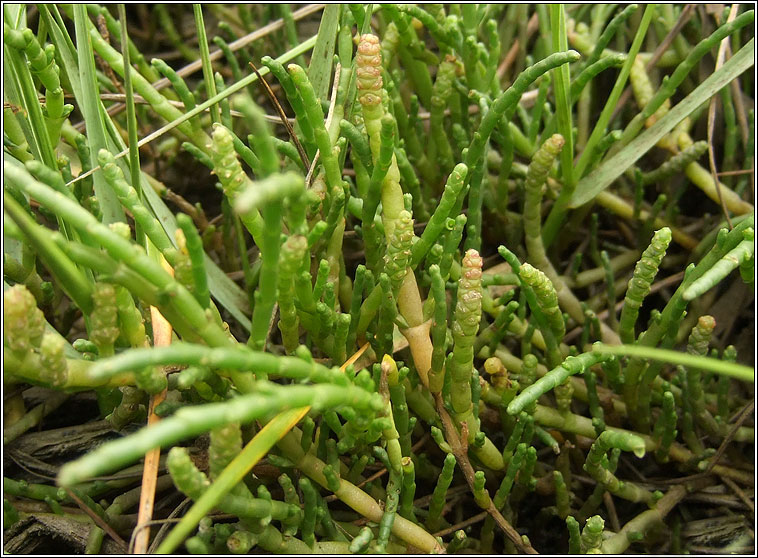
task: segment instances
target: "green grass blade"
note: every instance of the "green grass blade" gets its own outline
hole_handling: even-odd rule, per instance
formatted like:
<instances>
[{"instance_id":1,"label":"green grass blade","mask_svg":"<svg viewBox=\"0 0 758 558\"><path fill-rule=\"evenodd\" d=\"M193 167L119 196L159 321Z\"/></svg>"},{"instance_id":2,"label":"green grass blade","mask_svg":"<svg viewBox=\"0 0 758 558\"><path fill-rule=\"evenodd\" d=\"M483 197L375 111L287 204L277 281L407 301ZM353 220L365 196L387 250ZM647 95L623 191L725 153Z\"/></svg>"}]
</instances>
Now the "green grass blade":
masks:
<instances>
[{"instance_id":1,"label":"green grass blade","mask_svg":"<svg viewBox=\"0 0 758 558\"><path fill-rule=\"evenodd\" d=\"M673 350L633 345L619 345L615 346L599 344L594 344L592 350L601 353L636 357L701 369L705 370L746 382L754 382L755 373L752 367L708 357L694 355Z\"/></svg>"},{"instance_id":2,"label":"green grass blade","mask_svg":"<svg viewBox=\"0 0 758 558\"><path fill-rule=\"evenodd\" d=\"M138 141L137 124L131 75L132 67L130 61L130 55L125 5L119 3L118 10L121 28L121 48L124 61L124 86L126 97L126 107L129 144L129 160L130 182L137 192L140 199L144 199L142 194L139 152L137 145ZM136 239L139 244L144 245L144 236L139 227L135 223Z\"/></svg>"},{"instance_id":3,"label":"green grass blade","mask_svg":"<svg viewBox=\"0 0 758 558\"><path fill-rule=\"evenodd\" d=\"M17 4L10 4L3 4L5 23L9 24L12 28L17 28L26 26L26 5L21 3Z\"/></svg>"},{"instance_id":4,"label":"green grass blade","mask_svg":"<svg viewBox=\"0 0 758 558\"><path fill-rule=\"evenodd\" d=\"M57 168L53 148L46 130L46 126L38 93L28 66L26 56L21 52L4 43L4 60L6 67L11 70L4 80L4 86L8 87L8 100L25 111L27 118L22 117L17 119L22 125L25 136L33 155L51 168Z\"/></svg>"},{"instance_id":5,"label":"green grass blade","mask_svg":"<svg viewBox=\"0 0 758 558\"><path fill-rule=\"evenodd\" d=\"M561 157L561 162L564 191L570 192L570 187L574 185L573 152L572 116L570 98L570 75L569 64L564 64L552 71L556 100L556 114L559 132L563 135L565 142ZM559 4L550 5L550 17L552 32L552 52L564 52L568 50L564 6Z\"/></svg>"},{"instance_id":6,"label":"green grass blade","mask_svg":"<svg viewBox=\"0 0 758 558\"><path fill-rule=\"evenodd\" d=\"M243 79L228 87L222 92L195 107L194 109L173 120L156 131L141 139L138 144L138 147L142 147L194 117L203 112L211 106L230 96L258 80L258 74L252 73ZM313 36L297 47L285 53L276 59L283 64L289 61L313 47L316 41L317 36ZM125 149L115 155L117 160L126 155L129 151ZM259 73L262 77L269 73L268 68L264 67L259 69ZM78 180L84 178L88 174L83 174L67 184L70 185Z\"/></svg>"},{"instance_id":7,"label":"green grass blade","mask_svg":"<svg viewBox=\"0 0 758 558\"><path fill-rule=\"evenodd\" d=\"M609 160L603 163L589 175L580 180L569 204L570 208L576 208L588 202L605 189L679 123L734 79L754 65L754 39L750 39L748 43L719 69L703 81L695 90L668 112L665 116L636 138Z\"/></svg>"},{"instance_id":8,"label":"green grass blade","mask_svg":"<svg viewBox=\"0 0 758 558\"><path fill-rule=\"evenodd\" d=\"M654 4L649 4L646 8L624 64L598 120L577 163L575 170L576 176L581 177L589 162L592 158L597 144L605 134L612 114L622 93L627 81L631 67L640 49L648 27L656 8Z\"/></svg>"},{"instance_id":9,"label":"green grass blade","mask_svg":"<svg viewBox=\"0 0 758 558\"><path fill-rule=\"evenodd\" d=\"M543 242L546 247L550 246L558 231L565 215L567 203L573 193L576 184L573 164L574 152L572 112L572 107L570 91L570 71L567 63L552 71L556 101L556 117L559 133L563 136L565 143L560 155L563 187L545 223L543 231ZM568 43L566 33L565 13L563 5L550 5L550 18L552 30L552 52L568 51Z\"/></svg>"},{"instance_id":10,"label":"green grass blade","mask_svg":"<svg viewBox=\"0 0 758 558\"><path fill-rule=\"evenodd\" d=\"M307 412L309 407L288 410L274 417L245 447L238 455L222 472L204 494L200 497L156 550L156 554L168 554L174 552L179 545L188 537L203 517L207 515L220 501L268 452L286 433L290 431Z\"/></svg>"},{"instance_id":11,"label":"green grass blade","mask_svg":"<svg viewBox=\"0 0 758 558\"><path fill-rule=\"evenodd\" d=\"M206 88L207 95L210 99L216 95L216 89L206 33L202 11L202 4L193 4L193 9L202 63L204 83ZM219 106L215 104L210 107L212 122L220 122L220 117Z\"/></svg>"},{"instance_id":12,"label":"green grass blade","mask_svg":"<svg viewBox=\"0 0 758 558\"><path fill-rule=\"evenodd\" d=\"M324 10L307 74L310 81L319 100L328 100L330 83L338 26L340 19L340 4L329 4Z\"/></svg>"},{"instance_id":13,"label":"green grass blade","mask_svg":"<svg viewBox=\"0 0 758 558\"><path fill-rule=\"evenodd\" d=\"M105 112L100 101L98 80L95 68L94 55L88 32L88 18L86 6L80 4L73 6L77 44L78 62L81 78L81 99L77 99L86 123L88 140L92 161L97 161L97 154L100 149L107 149L103 116ZM106 183L102 171L94 172L93 182L95 194L98 200L102 216L102 221L106 224L125 221L125 216L120 203L115 194Z\"/></svg>"}]
</instances>

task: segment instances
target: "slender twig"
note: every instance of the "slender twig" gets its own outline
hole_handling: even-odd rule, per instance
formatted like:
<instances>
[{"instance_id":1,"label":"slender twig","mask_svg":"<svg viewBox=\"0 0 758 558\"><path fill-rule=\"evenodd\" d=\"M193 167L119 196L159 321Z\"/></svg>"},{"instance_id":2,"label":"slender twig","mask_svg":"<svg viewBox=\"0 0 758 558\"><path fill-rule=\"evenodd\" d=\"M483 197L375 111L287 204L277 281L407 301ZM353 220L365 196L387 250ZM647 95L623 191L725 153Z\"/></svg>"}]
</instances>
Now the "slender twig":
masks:
<instances>
[{"instance_id":1,"label":"slender twig","mask_svg":"<svg viewBox=\"0 0 758 558\"><path fill-rule=\"evenodd\" d=\"M181 513L193 502L190 498L185 498L169 515L166 519L160 520L155 520L150 522L151 524L160 523L162 524L160 530L156 535L148 550L148 554L153 554L155 549L163 538L168 530L170 524L179 521L179 519L174 519ZM133 534L129 544L132 545L134 540L134 534Z\"/></svg>"},{"instance_id":2,"label":"slender twig","mask_svg":"<svg viewBox=\"0 0 758 558\"><path fill-rule=\"evenodd\" d=\"M264 76L261 75L253 62L249 60L249 64L257 76L263 86L266 93L269 98L274 105L281 121L286 128L289 135L295 144L304 167L307 168L310 166L310 161L281 105L273 91Z\"/></svg>"},{"instance_id":3,"label":"slender twig","mask_svg":"<svg viewBox=\"0 0 758 558\"><path fill-rule=\"evenodd\" d=\"M462 440L459 436L451 418L445 408L441 393L437 393L436 397L437 409L442 421L445 431L445 437L448 442L470 488L473 493L474 487L474 480L475 476L473 468L465 452ZM530 554L537 554L537 551L529 544L524 541L516 530L503 516L490 499L490 503L486 511L490 514L509 539L512 541L519 551Z\"/></svg>"},{"instance_id":4,"label":"slender twig","mask_svg":"<svg viewBox=\"0 0 758 558\"><path fill-rule=\"evenodd\" d=\"M618 532L621 528L621 527L616 509L611 493L606 491L603 495L603 500L607 510L613 531Z\"/></svg>"},{"instance_id":5,"label":"slender twig","mask_svg":"<svg viewBox=\"0 0 758 558\"><path fill-rule=\"evenodd\" d=\"M747 506L751 513L755 514L755 507L753 502L744 492L737 484L735 481L727 477L721 477L721 479L737 496L743 503Z\"/></svg>"},{"instance_id":6,"label":"slender twig","mask_svg":"<svg viewBox=\"0 0 758 558\"><path fill-rule=\"evenodd\" d=\"M485 519L489 515L489 511L484 511L467 519L450 527L434 533L432 534L436 537L443 537L449 534L456 532L457 530L464 529L469 526L479 522Z\"/></svg>"},{"instance_id":7,"label":"slender twig","mask_svg":"<svg viewBox=\"0 0 758 558\"><path fill-rule=\"evenodd\" d=\"M730 429L726 436L720 445L716 453L711 460L705 472L706 474L711 472L719 460L723 455L728 445L732 440L740 427L744 422L752 413L755 407L755 400L751 400L741 412L737 419Z\"/></svg>"},{"instance_id":8,"label":"slender twig","mask_svg":"<svg viewBox=\"0 0 758 558\"><path fill-rule=\"evenodd\" d=\"M516 59L519 50L521 47L518 37L514 42L496 71L496 76L498 80L502 79L510 66ZM528 21L527 25L526 36L527 40L530 39L539 26L537 12L534 12Z\"/></svg>"},{"instance_id":9,"label":"slender twig","mask_svg":"<svg viewBox=\"0 0 758 558\"><path fill-rule=\"evenodd\" d=\"M723 455L727 447L740 427L746 419L750 416L754 409L755 404L754 399L744 407L738 414L736 418L736 422L732 425L731 429L710 461L708 467L705 471L684 477L659 481L663 484L682 484L699 479L713 474L719 460ZM714 474L718 474L721 479L725 476L716 470Z\"/></svg>"},{"instance_id":10,"label":"slender twig","mask_svg":"<svg viewBox=\"0 0 758 558\"><path fill-rule=\"evenodd\" d=\"M114 529L93 510L88 506L70 489L66 487L66 491L68 495L79 507L83 511L92 519L95 524L106 532L120 547L123 552L127 552L127 543L116 533Z\"/></svg>"},{"instance_id":11,"label":"slender twig","mask_svg":"<svg viewBox=\"0 0 758 558\"><path fill-rule=\"evenodd\" d=\"M752 174L754 173L754 169L740 169L742 170L725 171L721 171L716 174L719 176L730 176L748 174Z\"/></svg>"}]
</instances>

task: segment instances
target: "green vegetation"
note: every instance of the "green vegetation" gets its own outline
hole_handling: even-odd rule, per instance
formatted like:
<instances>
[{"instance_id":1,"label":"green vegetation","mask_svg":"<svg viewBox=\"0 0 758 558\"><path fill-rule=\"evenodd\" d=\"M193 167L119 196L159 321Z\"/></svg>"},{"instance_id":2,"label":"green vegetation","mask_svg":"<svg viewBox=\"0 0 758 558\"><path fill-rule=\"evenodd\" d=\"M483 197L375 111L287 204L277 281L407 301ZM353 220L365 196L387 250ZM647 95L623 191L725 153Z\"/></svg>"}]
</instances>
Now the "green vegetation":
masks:
<instances>
[{"instance_id":1,"label":"green vegetation","mask_svg":"<svg viewBox=\"0 0 758 558\"><path fill-rule=\"evenodd\" d=\"M108 5L4 4L4 441L6 448L4 503L7 553L41 552L61 536L70 552L245 553L751 553L754 549L751 526L754 456L754 314L753 97L753 11L716 5L335 5ZM700 538L699 525L741 520L728 534ZM43 534L32 525L50 517Z\"/></svg>"}]
</instances>

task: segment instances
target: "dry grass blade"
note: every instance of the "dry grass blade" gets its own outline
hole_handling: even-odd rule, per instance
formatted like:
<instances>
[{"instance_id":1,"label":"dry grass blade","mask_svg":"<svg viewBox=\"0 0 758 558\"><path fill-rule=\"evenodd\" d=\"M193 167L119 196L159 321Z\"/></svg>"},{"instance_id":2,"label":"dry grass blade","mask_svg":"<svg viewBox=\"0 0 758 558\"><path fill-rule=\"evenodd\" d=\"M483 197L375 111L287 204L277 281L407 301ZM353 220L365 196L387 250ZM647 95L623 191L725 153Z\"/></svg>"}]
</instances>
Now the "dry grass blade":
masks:
<instances>
[{"instance_id":1,"label":"dry grass blade","mask_svg":"<svg viewBox=\"0 0 758 558\"><path fill-rule=\"evenodd\" d=\"M149 526L140 527L152 520L160 453L160 448L155 448L147 453L145 457L138 513L137 528L140 529L134 539L133 554L147 554L150 532ZM156 307L150 306L154 341L154 346L158 347L170 345L172 336L172 326L161 314ZM165 400L167 390L164 389L161 393L151 396L148 411L148 427L158 422L160 418L155 413L155 407ZM161 256L163 267L173 275L172 270Z\"/></svg>"},{"instance_id":2,"label":"dry grass blade","mask_svg":"<svg viewBox=\"0 0 758 558\"><path fill-rule=\"evenodd\" d=\"M516 59L520 46L519 40L515 39L512 45L501 63L496 70L496 75L498 80L501 80L510 67ZM527 39L530 39L538 27L539 22L537 13L535 12L530 18L527 24Z\"/></svg>"},{"instance_id":3,"label":"dry grass blade","mask_svg":"<svg viewBox=\"0 0 758 558\"><path fill-rule=\"evenodd\" d=\"M252 32L229 44L230 51L234 52L267 35L282 28L285 24L283 19L279 19L257 30ZM326 4L311 4L303 7L293 13L292 16L294 21L304 18L324 8ZM183 77L190 75L198 70L202 68L202 62L198 60L183 67L176 72L178 76ZM166 77L153 83L153 87L159 90L170 85L169 81ZM219 49L210 52L209 56L211 61L217 60L223 57L223 51Z\"/></svg>"},{"instance_id":4,"label":"dry grass blade","mask_svg":"<svg viewBox=\"0 0 758 558\"><path fill-rule=\"evenodd\" d=\"M109 101L124 102L126 97L123 93L100 93L100 99L104 101ZM263 116L268 122L282 124L282 119L278 116L266 114ZM134 99L135 104L150 104L142 97L135 94ZM173 101L167 100L168 103L178 108L184 108L184 104L180 101ZM243 117L242 113L234 110L230 110L230 115L236 117ZM81 131L84 127L84 122L74 124L74 127ZM65 99L74 99L75 95L65 95ZM14 109L9 103L5 103L3 108L9 108ZM45 104L45 97L39 97L41 103ZM287 118L287 122L292 123L295 119ZM18 106L15 111L21 110Z\"/></svg>"},{"instance_id":5,"label":"dry grass blade","mask_svg":"<svg viewBox=\"0 0 758 558\"><path fill-rule=\"evenodd\" d=\"M273 103L281 121L286 128L289 135L296 147L305 169L310 167L310 162L306 153L295 133L293 128L274 92L268 84L266 79L261 75L253 62L249 60L249 64L257 76L271 102Z\"/></svg>"}]
</instances>

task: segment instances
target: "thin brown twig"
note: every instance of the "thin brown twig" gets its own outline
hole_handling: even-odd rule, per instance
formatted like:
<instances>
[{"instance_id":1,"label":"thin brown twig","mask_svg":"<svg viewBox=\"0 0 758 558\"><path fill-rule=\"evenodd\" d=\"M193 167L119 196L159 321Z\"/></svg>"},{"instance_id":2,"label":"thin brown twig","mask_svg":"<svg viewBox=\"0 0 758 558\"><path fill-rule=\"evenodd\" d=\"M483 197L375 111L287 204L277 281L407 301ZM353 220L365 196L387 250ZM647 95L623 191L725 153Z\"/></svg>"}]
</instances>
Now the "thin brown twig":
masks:
<instances>
[{"instance_id":1,"label":"thin brown twig","mask_svg":"<svg viewBox=\"0 0 758 558\"><path fill-rule=\"evenodd\" d=\"M102 529L120 546L122 551L127 551L127 544L115 531L110 525L93 510L88 506L69 488L65 488L68 495L79 507L83 511L91 518L96 525Z\"/></svg>"},{"instance_id":2,"label":"thin brown twig","mask_svg":"<svg viewBox=\"0 0 758 558\"><path fill-rule=\"evenodd\" d=\"M153 541L148 550L148 554L153 554L159 543L165 535L168 529L170 524L174 522L173 520L181 513L193 502L191 498L185 498L182 502L181 501L165 520L156 520L163 522L162 526ZM131 540L134 541L134 534Z\"/></svg>"},{"instance_id":3,"label":"thin brown twig","mask_svg":"<svg viewBox=\"0 0 758 558\"><path fill-rule=\"evenodd\" d=\"M443 537L449 534L456 532L457 530L464 529L469 526L479 522L485 519L489 515L489 511L484 511L463 521L457 524L450 527L437 532L433 533L433 536L438 537Z\"/></svg>"},{"instance_id":4,"label":"thin brown twig","mask_svg":"<svg viewBox=\"0 0 758 558\"><path fill-rule=\"evenodd\" d=\"M734 437L739 428L753 411L755 406L755 400L751 400L744 408L720 445L716 453L711 460L705 472L710 473L719 460L723 455L728 445Z\"/></svg>"},{"instance_id":5,"label":"thin brown twig","mask_svg":"<svg viewBox=\"0 0 758 558\"><path fill-rule=\"evenodd\" d=\"M725 171L721 171L716 174L719 176L730 176L748 174L752 174L754 173L754 169L739 169L741 170Z\"/></svg>"},{"instance_id":6,"label":"thin brown twig","mask_svg":"<svg viewBox=\"0 0 758 558\"><path fill-rule=\"evenodd\" d=\"M470 490L467 484L462 484L448 489L446 493L446 498L450 498L463 492ZM430 493L424 496L418 498L414 500L413 505L418 508L422 508L428 505L431 501L433 494Z\"/></svg>"},{"instance_id":7,"label":"thin brown twig","mask_svg":"<svg viewBox=\"0 0 758 558\"><path fill-rule=\"evenodd\" d=\"M617 532L620 531L621 527L615 505L611 494L606 491L603 495L603 500L608 513L611 524L612 529Z\"/></svg>"},{"instance_id":8,"label":"thin brown twig","mask_svg":"<svg viewBox=\"0 0 758 558\"><path fill-rule=\"evenodd\" d=\"M463 473L468 485L473 493L474 487L474 480L475 474L473 468L463 447L462 441L458 434L450 416L444 406L441 394L436 394L437 409L442 421L445 432L445 439L450 445L457 462ZM529 543L524 541L512 525L504 518L500 512L494 505L490 499L489 505L486 511L492 516L496 524L501 528L508 538L512 541L519 551L530 554L537 554L537 551Z\"/></svg>"},{"instance_id":9,"label":"thin brown twig","mask_svg":"<svg viewBox=\"0 0 758 558\"><path fill-rule=\"evenodd\" d=\"M755 401L751 400L736 416L736 421L732 426L727 435L710 461L708 467L705 471L684 477L657 481L662 484L682 484L708 476L712 474L717 474L722 478L731 470L727 467L721 467L718 471L714 471L715 467L739 428L750 415L754 409ZM739 477L732 476L732 480ZM749 482L747 478L742 482Z\"/></svg>"},{"instance_id":10,"label":"thin brown twig","mask_svg":"<svg viewBox=\"0 0 758 558\"><path fill-rule=\"evenodd\" d=\"M754 515L755 510L754 503L750 499L738 485L735 481L727 477L720 476L721 480L727 485L748 508Z\"/></svg>"},{"instance_id":11,"label":"thin brown twig","mask_svg":"<svg viewBox=\"0 0 758 558\"><path fill-rule=\"evenodd\" d=\"M520 47L520 43L518 39L515 39L511 47L504 58L503 61L496 70L496 76L498 80L501 80L510 66L515 61ZM527 34L526 36L527 40L531 38L538 26L538 17L537 12L534 12L528 21L527 26Z\"/></svg>"},{"instance_id":12,"label":"thin brown twig","mask_svg":"<svg viewBox=\"0 0 758 558\"><path fill-rule=\"evenodd\" d=\"M110 65L105 63L99 55L95 54L95 59L97 63L114 86L121 93L125 93L124 88ZM105 18L102 14L98 14L97 19L96 17L98 31L103 39L110 45L110 35L106 25Z\"/></svg>"},{"instance_id":13,"label":"thin brown twig","mask_svg":"<svg viewBox=\"0 0 758 558\"><path fill-rule=\"evenodd\" d=\"M249 60L249 64L257 76L271 102L273 103L276 110L289 135L297 148L298 152L305 169L311 165L308 157L280 103L264 76L262 76L253 62Z\"/></svg>"}]
</instances>

